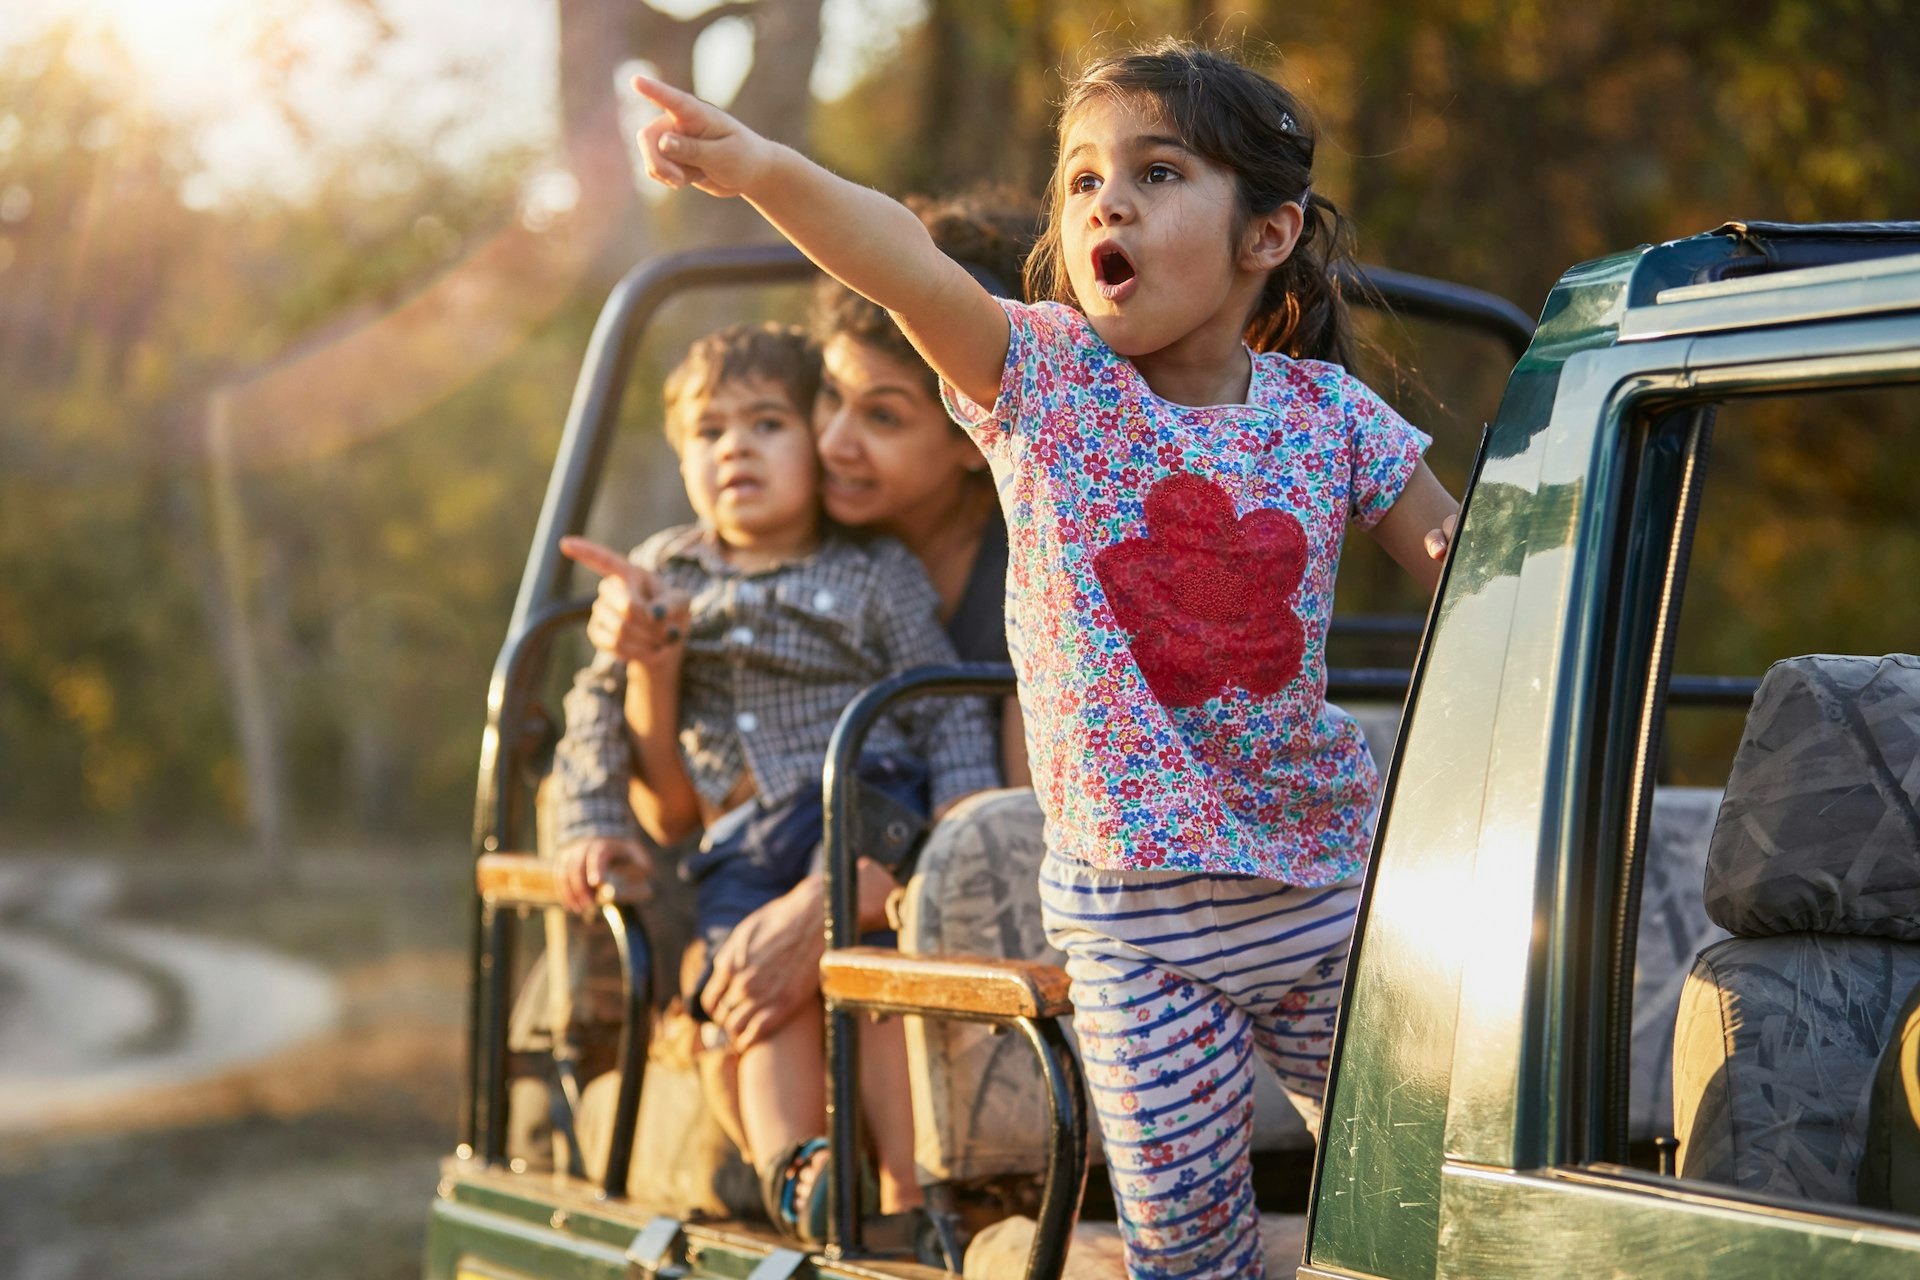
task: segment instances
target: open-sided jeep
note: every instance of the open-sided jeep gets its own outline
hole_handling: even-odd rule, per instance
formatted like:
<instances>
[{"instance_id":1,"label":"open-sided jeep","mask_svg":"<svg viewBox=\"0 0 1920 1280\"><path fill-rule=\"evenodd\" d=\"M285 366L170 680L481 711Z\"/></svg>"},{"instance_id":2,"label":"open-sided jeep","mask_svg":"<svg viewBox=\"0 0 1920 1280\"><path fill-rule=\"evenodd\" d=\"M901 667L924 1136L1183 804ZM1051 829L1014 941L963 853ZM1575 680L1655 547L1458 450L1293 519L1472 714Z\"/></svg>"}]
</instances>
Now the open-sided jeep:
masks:
<instances>
[{"instance_id":1,"label":"open-sided jeep","mask_svg":"<svg viewBox=\"0 0 1920 1280\"><path fill-rule=\"evenodd\" d=\"M1259 1105L1255 1177L1281 1253L1306 1276L1911 1275L1920 1272L1920 1219L1860 1205L1873 1078L1898 1008L1920 975L1920 660L1908 657L1920 619L1920 533L1911 496L1887 489L1877 449L1912 451L1920 401L1920 225L1730 226L1573 268L1554 289L1481 446L1456 543L1410 670L1335 668L1328 693L1343 704L1388 703L1362 720L1388 777L1337 1035L1319 1152L1274 1097ZM446 1165L429 1232L427 1276L935 1276L939 1270L863 1250L855 1195L835 1186L833 1245L808 1257L744 1218L707 1218L634 1192L634 1131L670 1109L648 1101L648 942L631 905L605 904L629 972L627 1018L602 1082L612 1138L571 1169L531 1170L509 1156L509 1010L517 913L555 900L530 844L538 693L548 649L586 610L566 597L556 541L584 523L638 326L667 291L690 284L796 279L809 268L781 249L655 263L624 282L596 330L492 692L481 774L472 1088L463 1143ZM918 1157L934 1211L971 1232L996 1213L1018 1215L980 1231L967 1274L1060 1275L1089 1155L1065 986L1038 936L1038 814L1022 792L977 796L934 831L905 897L901 955L849 946L851 818L839 795L864 722L903 691L1003 688L1006 672L962 668L878 686L848 710L827 767L831 947L824 965L835 1144L856 1143L848 1097L859 1019L870 1011L929 1014L909 1023ZM1388 302L1526 340L1524 319L1472 292L1376 272ZM583 1103L576 1065L556 1039L542 1092L560 1129ZM1854 563L1811 592L1804 557L1870 548L1875 589Z\"/></svg>"}]
</instances>

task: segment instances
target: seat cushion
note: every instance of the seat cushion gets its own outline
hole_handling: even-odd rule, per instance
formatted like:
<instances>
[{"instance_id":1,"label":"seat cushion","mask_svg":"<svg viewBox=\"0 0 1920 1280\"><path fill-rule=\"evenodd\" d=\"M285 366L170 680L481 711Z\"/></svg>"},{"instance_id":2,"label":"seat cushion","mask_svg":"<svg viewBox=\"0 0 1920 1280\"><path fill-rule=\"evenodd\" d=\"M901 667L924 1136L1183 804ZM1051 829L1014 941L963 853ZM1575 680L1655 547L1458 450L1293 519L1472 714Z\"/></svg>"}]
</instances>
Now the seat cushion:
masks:
<instances>
[{"instance_id":1,"label":"seat cushion","mask_svg":"<svg viewBox=\"0 0 1920 1280\"><path fill-rule=\"evenodd\" d=\"M1757 693L1734 761L1709 856L1704 895L1709 916L1738 936L1754 937L1798 931L1877 936L1920 942L1920 690L1920 657L1893 654L1882 658L1815 655L1783 660L1768 670Z\"/></svg>"},{"instance_id":2,"label":"seat cushion","mask_svg":"<svg viewBox=\"0 0 1920 1280\"><path fill-rule=\"evenodd\" d=\"M1920 945L1887 939L1796 934L1757 939L1733 938L1703 951L1687 980L1676 1022L1673 1082L1681 1175L1789 1197L1851 1204L1868 1126L1868 1104L1874 1072L1888 1040L1900 1001L1920 980Z\"/></svg>"}]
</instances>

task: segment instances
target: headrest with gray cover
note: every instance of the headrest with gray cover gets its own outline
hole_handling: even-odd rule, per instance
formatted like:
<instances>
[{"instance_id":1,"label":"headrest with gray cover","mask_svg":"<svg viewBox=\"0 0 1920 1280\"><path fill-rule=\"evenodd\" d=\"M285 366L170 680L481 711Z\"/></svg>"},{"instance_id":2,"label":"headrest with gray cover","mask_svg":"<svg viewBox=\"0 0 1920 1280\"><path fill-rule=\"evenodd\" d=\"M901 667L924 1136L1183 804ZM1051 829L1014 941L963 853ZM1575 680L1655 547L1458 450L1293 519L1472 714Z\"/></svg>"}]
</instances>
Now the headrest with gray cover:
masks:
<instances>
[{"instance_id":1,"label":"headrest with gray cover","mask_svg":"<svg viewBox=\"0 0 1920 1280\"><path fill-rule=\"evenodd\" d=\"M1704 896L1709 917L1737 935L1755 937L1797 932L1873 935L1920 942L1920 658L1813 655L1782 660L1768 671L1755 696L1714 829L1707 863Z\"/></svg>"}]
</instances>

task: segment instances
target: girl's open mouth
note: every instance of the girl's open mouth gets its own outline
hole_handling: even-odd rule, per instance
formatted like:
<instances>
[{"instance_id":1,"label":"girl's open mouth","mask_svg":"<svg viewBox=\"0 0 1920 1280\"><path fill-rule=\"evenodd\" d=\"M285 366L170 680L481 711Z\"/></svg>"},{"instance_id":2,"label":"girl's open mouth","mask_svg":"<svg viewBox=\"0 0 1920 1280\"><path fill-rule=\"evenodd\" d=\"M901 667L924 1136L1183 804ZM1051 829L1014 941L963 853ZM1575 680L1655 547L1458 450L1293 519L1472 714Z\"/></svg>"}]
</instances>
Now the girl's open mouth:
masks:
<instances>
[{"instance_id":1,"label":"girl's open mouth","mask_svg":"<svg viewBox=\"0 0 1920 1280\"><path fill-rule=\"evenodd\" d=\"M1131 291L1137 279L1135 268L1123 250L1116 244L1109 242L1096 247L1093 252L1093 263L1096 282L1102 296L1110 300L1118 300Z\"/></svg>"}]
</instances>

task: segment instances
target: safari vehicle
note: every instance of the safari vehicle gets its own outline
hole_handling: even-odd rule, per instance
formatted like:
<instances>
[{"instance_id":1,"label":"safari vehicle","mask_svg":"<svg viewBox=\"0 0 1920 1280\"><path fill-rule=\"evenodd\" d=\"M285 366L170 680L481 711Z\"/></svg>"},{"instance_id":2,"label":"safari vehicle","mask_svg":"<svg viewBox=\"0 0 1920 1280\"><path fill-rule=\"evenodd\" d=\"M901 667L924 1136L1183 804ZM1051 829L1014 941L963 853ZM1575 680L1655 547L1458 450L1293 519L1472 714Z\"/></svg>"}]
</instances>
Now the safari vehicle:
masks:
<instances>
[{"instance_id":1,"label":"safari vehicle","mask_svg":"<svg viewBox=\"0 0 1920 1280\"><path fill-rule=\"evenodd\" d=\"M1300 1132L1254 1143L1263 1210L1290 1210L1304 1276L1782 1275L1906 1276L1920 1273L1920 1219L1860 1207L1854 1191L1869 1081L1899 1001L1920 981L1920 946L1887 922L1914 917L1920 826L1913 818L1920 659L1802 658L1731 676L1693 674L1687 661L1736 628L1716 494L1738 498L1755 476L1736 460L1761 437L1780 445L1776 407L1816 446L1838 438L1861 396L1911 405L1920 393L1920 225L1729 226L1573 268L1553 290L1536 333L1494 299L1377 273L1388 302L1511 335L1524 348L1467 489L1461 529L1410 670L1334 668L1328 693L1340 702L1405 698L1402 716L1362 723L1391 765L1338 1028L1319 1154ZM479 794L474 1040L466 1132L432 1208L428 1278L571 1276L938 1276L939 1270L863 1250L856 1199L835 1183L832 1245L808 1257L749 1224L658 1213L628 1196L629 1156L645 1084L649 950L631 903L605 903L628 966L628 1008L609 1157L595 1177L517 1171L506 1156L506 1020L516 912L556 901L528 843L537 674L556 636L588 607L562 597L557 538L583 524L638 323L666 291L687 284L799 278L809 268L783 249L656 263L622 284L595 334L491 696ZM1089 1156L1079 1075L1057 1021L1070 1014L1063 978L1035 950L1034 845L1004 839L1005 792L957 811L934 832L907 895L903 952L848 947L850 838L839 792L866 721L902 692L1002 687L1006 672L963 668L900 678L861 697L843 719L828 766L829 952L823 968L835 1102L849 1095L859 1011L919 1012L914 1095L935 1210L1008 1179L1041 1184L1030 1242L1006 1275L1058 1276ZM1860 616L1901 626L1920 547L1903 545L1882 599ZM1713 759L1698 743L1738 741L1728 777L1673 777L1676 758ZM1310 1193L1273 1177L1263 1152L1313 1170ZM1803 832L1813 809L1819 839L1742 838L1781 820ZM854 1145L852 1108L831 1107L834 1143ZM1821 609L1786 610L1785 622L1823 622ZM1690 569L1706 614L1684 609ZM559 1109L578 1094L557 1066Z\"/></svg>"}]
</instances>

